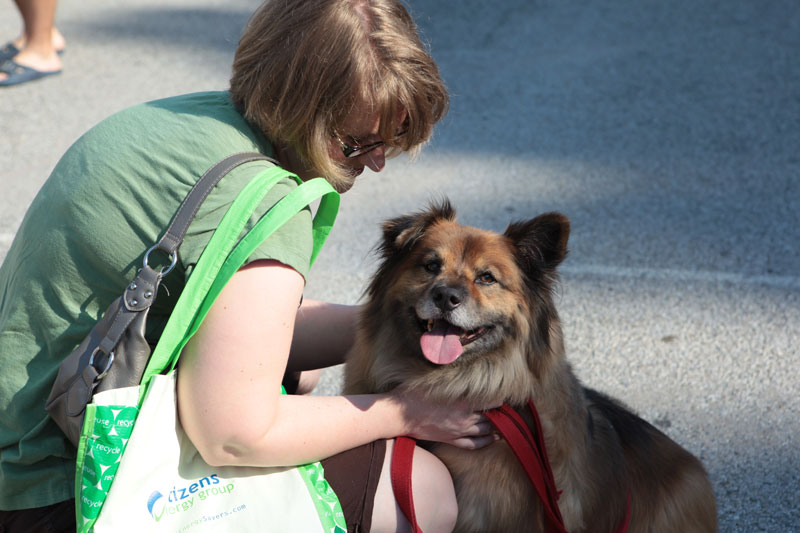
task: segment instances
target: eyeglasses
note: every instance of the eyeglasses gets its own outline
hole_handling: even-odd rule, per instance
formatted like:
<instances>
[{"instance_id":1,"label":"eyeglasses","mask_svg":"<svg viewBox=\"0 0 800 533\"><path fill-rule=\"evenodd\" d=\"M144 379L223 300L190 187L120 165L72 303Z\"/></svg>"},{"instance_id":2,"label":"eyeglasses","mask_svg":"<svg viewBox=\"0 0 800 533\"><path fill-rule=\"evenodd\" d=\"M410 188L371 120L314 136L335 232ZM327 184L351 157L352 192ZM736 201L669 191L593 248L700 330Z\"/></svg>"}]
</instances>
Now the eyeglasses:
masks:
<instances>
[{"instance_id":1,"label":"eyeglasses","mask_svg":"<svg viewBox=\"0 0 800 533\"><path fill-rule=\"evenodd\" d=\"M352 145L343 141L338 134L334 132L334 138L338 141L343 153L346 158L357 158L378 148L385 145L386 141L380 141L364 145L357 145L359 144ZM403 130L394 136L395 140L405 134L408 130Z\"/></svg>"}]
</instances>

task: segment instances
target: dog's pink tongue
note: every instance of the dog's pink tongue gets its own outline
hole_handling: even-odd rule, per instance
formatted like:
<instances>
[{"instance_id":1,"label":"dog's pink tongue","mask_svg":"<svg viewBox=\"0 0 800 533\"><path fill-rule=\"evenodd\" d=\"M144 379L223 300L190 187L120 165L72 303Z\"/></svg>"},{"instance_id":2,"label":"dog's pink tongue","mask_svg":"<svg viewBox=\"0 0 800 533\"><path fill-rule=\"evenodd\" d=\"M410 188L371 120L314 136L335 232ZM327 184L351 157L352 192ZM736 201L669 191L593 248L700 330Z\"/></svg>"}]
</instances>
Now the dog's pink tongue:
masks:
<instances>
[{"instance_id":1,"label":"dog's pink tongue","mask_svg":"<svg viewBox=\"0 0 800 533\"><path fill-rule=\"evenodd\" d=\"M423 333L420 340L420 345L425 358L435 364L443 365L451 363L457 359L463 351L460 339L461 330L443 321L436 321L434 328L429 332Z\"/></svg>"}]
</instances>

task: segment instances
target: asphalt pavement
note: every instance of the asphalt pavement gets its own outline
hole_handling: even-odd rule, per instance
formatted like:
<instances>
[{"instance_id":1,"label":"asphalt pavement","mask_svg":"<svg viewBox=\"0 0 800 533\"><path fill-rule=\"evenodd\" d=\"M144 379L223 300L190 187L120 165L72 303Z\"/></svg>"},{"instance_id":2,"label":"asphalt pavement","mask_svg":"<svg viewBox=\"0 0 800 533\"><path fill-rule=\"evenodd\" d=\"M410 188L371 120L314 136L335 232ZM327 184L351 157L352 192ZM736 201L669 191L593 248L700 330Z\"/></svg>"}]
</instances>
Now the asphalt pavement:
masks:
<instances>
[{"instance_id":1,"label":"asphalt pavement","mask_svg":"<svg viewBox=\"0 0 800 533\"><path fill-rule=\"evenodd\" d=\"M396 159L380 175L365 175L344 198L337 226L313 272L305 295L345 303L357 301L376 264L373 252L381 220L421 208L432 199L449 196L464 223L501 231L511 221L558 209L572 219L570 254L564 264L558 298L569 356L584 383L617 396L701 458L710 473L718 501L721 532L800 532L800 141L800 4L793 0L641 0L500 0L409 0L409 4L452 92L451 110L418 160ZM96 122L128 105L185 92L226 89L237 38L256 2L241 0L135 0L117 2L62 0L56 22L68 41L62 75L20 87L0 89L0 256L4 255L31 199L68 146ZM20 26L13 2L0 2L0 42L15 36ZM319 392L337 393L341 368L326 371Z\"/></svg>"}]
</instances>

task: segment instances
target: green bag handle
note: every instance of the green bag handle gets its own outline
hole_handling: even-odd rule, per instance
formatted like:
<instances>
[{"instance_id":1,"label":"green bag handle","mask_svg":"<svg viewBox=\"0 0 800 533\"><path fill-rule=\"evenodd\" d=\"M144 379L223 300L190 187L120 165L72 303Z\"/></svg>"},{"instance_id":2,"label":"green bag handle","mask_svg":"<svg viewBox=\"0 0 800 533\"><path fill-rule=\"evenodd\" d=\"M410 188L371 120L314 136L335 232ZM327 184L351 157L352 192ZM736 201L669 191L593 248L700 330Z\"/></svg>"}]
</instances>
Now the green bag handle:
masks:
<instances>
[{"instance_id":1,"label":"green bag handle","mask_svg":"<svg viewBox=\"0 0 800 533\"><path fill-rule=\"evenodd\" d=\"M321 199L313 223L312 231L314 242L311 258L312 265L332 228L339 207L339 195L325 179L319 177L302 183L268 211L234 248L243 228L268 191L276 182L285 177L290 177L300 182L299 178L279 167L272 167L257 174L241 191L228 210L209 241L193 271L171 315L145 370L141 383L140 402L142 401L152 377L176 365L183 347L197 330L206 314L226 283L258 246L278 228L305 207L317 199Z\"/></svg>"},{"instance_id":2,"label":"green bag handle","mask_svg":"<svg viewBox=\"0 0 800 533\"><path fill-rule=\"evenodd\" d=\"M272 218L267 220L267 214L253 227L230 254L220 269L195 317L191 327L184 338L180 347L180 351L198 329L219 294L230 279L257 247L279 227L305 206L316 200L322 198L312 225L314 240L309 267L312 267L324 243L332 228L338 209L340 198L327 181L321 178L316 178L303 184L291 192L274 206L270 211ZM172 369L178 362L177 354L172 360Z\"/></svg>"}]
</instances>

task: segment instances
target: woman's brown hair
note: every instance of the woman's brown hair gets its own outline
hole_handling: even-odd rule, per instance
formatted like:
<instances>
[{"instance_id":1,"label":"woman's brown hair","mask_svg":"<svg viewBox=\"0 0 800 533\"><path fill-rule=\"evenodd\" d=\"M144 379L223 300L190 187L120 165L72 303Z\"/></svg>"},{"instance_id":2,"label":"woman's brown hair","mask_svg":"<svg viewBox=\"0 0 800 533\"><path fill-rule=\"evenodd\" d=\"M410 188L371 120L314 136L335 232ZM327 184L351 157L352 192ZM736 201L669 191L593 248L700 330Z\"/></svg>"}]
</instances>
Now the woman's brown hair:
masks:
<instances>
[{"instance_id":1,"label":"woman's brown hair","mask_svg":"<svg viewBox=\"0 0 800 533\"><path fill-rule=\"evenodd\" d=\"M231 91L234 104L275 143L291 145L309 167L319 171L337 188L345 191L354 179L329 156L328 145L332 135L351 112L362 108L380 116L379 135L395 150L415 152L431 136L434 124L446 114L449 99L437 67L419 38L416 25L402 4L395 0L267 0L252 16L245 29L234 58ZM402 127L407 132L395 140L397 119L404 110L407 115Z\"/></svg>"}]
</instances>

